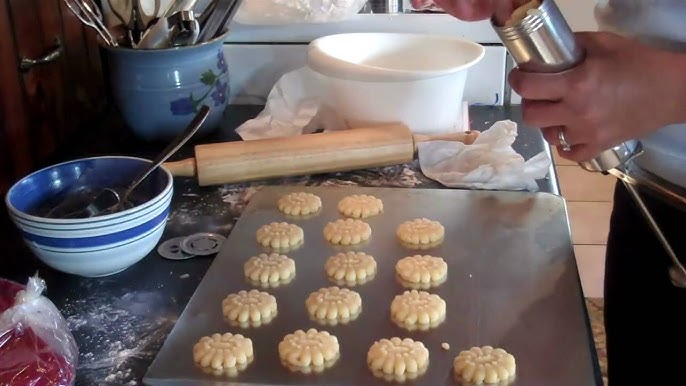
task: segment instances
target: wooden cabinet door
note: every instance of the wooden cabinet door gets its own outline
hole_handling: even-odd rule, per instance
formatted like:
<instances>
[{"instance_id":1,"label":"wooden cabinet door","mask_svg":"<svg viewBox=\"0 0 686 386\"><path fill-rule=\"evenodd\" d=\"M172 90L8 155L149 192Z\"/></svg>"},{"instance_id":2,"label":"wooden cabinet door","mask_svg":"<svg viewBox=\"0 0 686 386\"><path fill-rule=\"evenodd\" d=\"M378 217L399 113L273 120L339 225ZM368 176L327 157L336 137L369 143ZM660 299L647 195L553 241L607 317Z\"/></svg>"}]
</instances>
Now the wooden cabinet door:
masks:
<instances>
[{"instance_id":1,"label":"wooden cabinet door","mask_svg":"<svg viewBox=\"0 0 686 386\"><path fill-rule=\"evenodd\" d=\"M85 28L61 0L0 0L0 80L3 87L0 98L0 115L2 122L0 137L0 160L4 165L0 167L3 176L0 180L0 193L5 193L9 184L34 169L60 146L79 127L103 110L105 103L105 91L97 44L93 30ZM47 57L53 59L43 64L32 64L31 60L36 60Z\"/></svg>"}]
</instances>

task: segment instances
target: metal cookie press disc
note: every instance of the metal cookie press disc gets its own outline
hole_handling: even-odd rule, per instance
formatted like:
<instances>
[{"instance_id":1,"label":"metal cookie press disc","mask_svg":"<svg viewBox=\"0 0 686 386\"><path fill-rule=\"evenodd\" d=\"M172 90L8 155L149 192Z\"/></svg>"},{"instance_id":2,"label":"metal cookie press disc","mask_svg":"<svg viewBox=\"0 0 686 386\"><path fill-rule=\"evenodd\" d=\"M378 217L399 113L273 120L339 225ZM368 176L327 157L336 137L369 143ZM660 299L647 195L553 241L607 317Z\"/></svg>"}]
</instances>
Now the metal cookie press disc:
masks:
<instances>
[{"instance_id":1,"label":"metal cookie press disc","mask_svg":"<svg viewBox=\"0 0 686 386\"><path fill-rule=\"evenodd\" d=\"M186 237L181 243L181 249L186 253L196 255L210 255L219 252L225 239L226 238L218 234L210 233L199 233Z\"/></svg>"},{"instance_id":2,"label":"metal cookie press disc","mask_svg":"<svg viewBox=\"0 0 686 386\"><path fill-rule=\"evenodd\" d=\"M181 247L181 243L187 238L185 237L178 237L167 240L160 245L157 250L160 255L164 258L172 260L183 260L195 257L195 254L189 254L183 251Z\"/></svg>"}]
</instances>

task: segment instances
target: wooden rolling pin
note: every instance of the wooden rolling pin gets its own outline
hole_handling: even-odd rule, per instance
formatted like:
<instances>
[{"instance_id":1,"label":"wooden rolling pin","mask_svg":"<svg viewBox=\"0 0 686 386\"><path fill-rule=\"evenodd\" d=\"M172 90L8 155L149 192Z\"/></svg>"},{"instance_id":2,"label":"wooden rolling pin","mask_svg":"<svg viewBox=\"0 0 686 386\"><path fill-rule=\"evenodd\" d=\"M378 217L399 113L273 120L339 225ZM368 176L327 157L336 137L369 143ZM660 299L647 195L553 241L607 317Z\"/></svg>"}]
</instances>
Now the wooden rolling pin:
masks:
<instances>
[{"instance_id":1,"label":"wooden rolling pin","mask_svg":"<svg viewBox=\"0 0 686 386\"><path fill-rule=\"evenodd\" d=\"M408 163L414 159L418 143L433 140L457 141L470 144L480 135L478 131L461 132L435 135L412 134L409 128L401 124L394 124L369 128L359 128L333 132L309 134L297 136L197 145L194 149L195 157L175 162L168 162L163 164L174 176L185 177L196 177L199 185L203 186L250 181L279 177L295 176L331 172L338 172Z\"/></svg>"}]
</instances>

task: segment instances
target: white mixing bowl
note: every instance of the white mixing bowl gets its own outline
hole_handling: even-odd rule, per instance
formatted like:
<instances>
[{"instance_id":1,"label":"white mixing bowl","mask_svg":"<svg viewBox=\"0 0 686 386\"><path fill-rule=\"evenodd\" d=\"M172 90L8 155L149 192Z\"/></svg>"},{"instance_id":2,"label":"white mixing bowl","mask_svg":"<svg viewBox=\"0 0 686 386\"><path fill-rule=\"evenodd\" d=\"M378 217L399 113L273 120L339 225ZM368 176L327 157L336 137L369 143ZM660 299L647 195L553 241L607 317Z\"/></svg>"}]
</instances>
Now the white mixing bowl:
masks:
<instances>
[{"instance_id":1,"label":"white mixing bowl","mask_svg":"<svg viewBox=\"0 0 686 386\"><path fill-rule=\"evenodd\" d=\"M314 40L308 45L307 66L320 76L325 89L324 101L346 121L351 128L401 121L415 133L438 133L462 131L462 104L468 70L483 58L486 50L481 45L458 37L408 33L351 33L325 36Z\"/></svg>"}]
</instances>

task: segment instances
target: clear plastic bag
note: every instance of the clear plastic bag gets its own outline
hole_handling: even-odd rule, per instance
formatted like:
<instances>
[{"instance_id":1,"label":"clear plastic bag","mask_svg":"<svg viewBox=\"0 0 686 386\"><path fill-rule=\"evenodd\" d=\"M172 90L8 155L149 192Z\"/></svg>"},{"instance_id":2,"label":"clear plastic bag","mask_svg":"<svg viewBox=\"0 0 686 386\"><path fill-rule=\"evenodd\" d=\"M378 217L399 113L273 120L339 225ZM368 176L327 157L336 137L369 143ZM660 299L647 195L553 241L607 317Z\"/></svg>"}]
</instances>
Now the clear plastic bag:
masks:
<instances>
[{"instance_id":1,"label":"clear plastic bag","mask_svg":"<svg viewBox=\"0 0 686 386\"><path fill-rule=\"evenodd\" d=\"M7 386L66 386L73 385L75 381L78 356L78 348L65 319L51 301L42 294L46 287L45 281L36 276L29 278L26 287L11 281L0 279L0 385Z\"/></svg>"},{"instance_id":2,"label":"clear plastic bag","mask_svg":"<svg viewBox=\"0 0 686 386\"><path fill-rule=\"evenodd\" d=\"M236 14L234 20L241 24L264 25L278 25L335 22L342 21L360 12L368 0L244 0Z\"/></svg>"}]
</instances>

